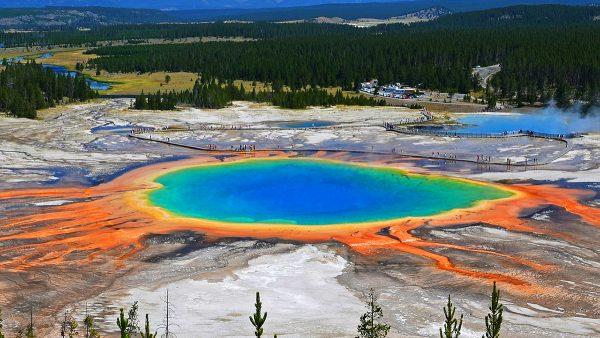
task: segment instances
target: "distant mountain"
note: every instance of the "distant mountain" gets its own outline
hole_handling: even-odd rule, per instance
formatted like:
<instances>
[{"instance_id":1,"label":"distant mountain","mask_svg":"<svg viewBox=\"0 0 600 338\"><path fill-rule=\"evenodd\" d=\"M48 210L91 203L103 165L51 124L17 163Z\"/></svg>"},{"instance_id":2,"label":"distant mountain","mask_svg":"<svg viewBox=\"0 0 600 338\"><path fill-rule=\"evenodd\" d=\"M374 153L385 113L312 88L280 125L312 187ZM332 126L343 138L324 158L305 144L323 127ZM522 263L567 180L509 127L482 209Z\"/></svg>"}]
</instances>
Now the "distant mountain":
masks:
<instances>
[{"instance_id":1,"label":"distant mountain","mask_svg":"<svg viewBox=\"0 0 600 338\"><path fill-rule=\"evenodd\" d=\"M446 15L453 14L450 11L442 7L432 7L425 9L421 10L398 17L396 18L402 18L409 19L413 18L427 21L434 20Z\"/></svg>"},{"instance_id":2,"label":"distant mountain","mask_svg":"<svg viewBox=\"0 0 600 338\"><path fill-rule=\"evenodd\" d=\"M352 3L336 4L325 4L309 6L276 8L244 9L226 9L170 11L170 14L183 20L202 20L206 21L219 20L266 21L276 21L307 20L322 17L331 18L335 17L350 20L365 18L385 19L409 14L433 8L442 8L453 13L475 11L525 4L533 5L548 4L548 0L532 0L528 1L518 0L488 0L484 1L462 0L413 0L409 1ZM552 3L568 5L588 5L590 0L554 0Z\"/></svg>"},{"instance_id":3,"label":"distant mountain","mask_svg":"<svg viewBox=\"0 0 600 338\"><path fill-rule=\"evenodd\" d=\"M577 25L591 23L596 23L600 26L600 6L580 6L548 5L530 6L520 5L508 7L490 9L479 11L465 12L441 17L437 20L422 24L422 26L428 26L437 28L464 27L522 26L536 26Z\"/></svg>"},{"instance_id":4,"label":"distant mountain","mask_svg":"<svg viewBox=\"0 0 600 338\"><path fill-rule=\"evenodd\" d=\"M202 9L257 9L270 8L301 7L325 4L368 3L370 0L146 0L142 1L136 0L1 0L0 7L9 8L30 7L63 6L79 7L96 6L130 8L143 8L173 10ZM485 0L481 1L467 0L438 0L440 1L428 1L434 4L427 7L438 6L445 7L453 11L462 11L492 8L523 4L586 4L594 2L594 0ZM406 0L402 3L420 6L421 0ZM392 2L398 0L378 0L378 2Z\"/></svg>"},{"instance_id":5,"label":"distant mountain","mask_svg":"<svg viewBox=\"0 0 600 338\"><path fill-rule=\"evenodd\" d=\"M303 20L305 22L320 23L343 24L366 28L384 24L394 24L398 23L407 24L414 24L420 22L431 21L443 16L451 14L451 12L444 8L440 7L433 7L421 10L420 10L406 14L382 19L369 18L345 19L338 17L318 17L313 19Z\"/></svg>"},{"instance_id":6,"label":"distant mountain","mask_svg":"<svg viewBox=\"0 0 600 338\"><path fill-rule=\"evenodd\" d=\"M100 6L130 8L145 8L171 10L176 9L180 10L191 9L247 9L306 6L329 3L368 2L368 0L146 0L142 1L136 0L1 0L0 7L34 7L57 6L73 6L77 7L94 6ZM379 0L384 2L398 0Z\"/></svg>"},{"instance_id":7,"label":"distant mountain","mask_svg":"<svg viewBox=\"0 0 600 338\"><path fill-rule=\"evenodd\" d=\"M165 12L159 10L149 9L132 9L97 7L47 7L40 8L0 9L0 28L7 29L16 29L20 30L74 28L81 27L90 28L98 26L131 23L154 23L175 21L176 19Z\"/></svg>"},{"instance_id":8,"label":"distant mountain","mask_svg":"<svg viewBox=\"0 0 600 338\"><path fill-rule=\"evenodd\" d=\"M199 10L169 11L171 15L187 20L230 20L253 21L278 21L307 20L322 17L335 17L350 20L361 18L369 18L384 19L397 16L400 16L434 7L433 1L427 0L416 0L418 1L394 2L347 3L341 4L326 4L310 6L277 8L247 9L217 10Z\"/></svg>"},{"instance_id":9,"label":"distant mountain","mask_svg":"<svg viewBox=\"0 0 600 338\"><path fill-rule=\"evenodd\" d=\"M469 0L412 0L414 1L325 4L311 6L255 9L241 8L230 9L174 10L167 11L155 9L91 7L0 8L0 29L35 30L86 28L119 24L199 22L212 21L289 21L301 20L316 22L332 22L347 23L352 20L367 19L385 20L396 17L396 22L411 22L436 19L449 13L458 13L469 12L469 19L460 19L465 16L451 16L444 21L435 20L448 26L462 24L461 21L476 22L480 25L486 25L519 20L550 20L566 14L561 6L553 5L529 6L514 6L493 10L499 6L509 3L523 3L519 0L491 0L476 2ZM587 15L583 9L576 14L566 11L571 15L579 15L581 19L585 19ZM563 0L564 3L586 2L588 0ZM38 2L51 0L20 0L24 3ZM147 1L143 3L148 6L164 0ZM84 2L84 0L68 0L72 3ZM14 0L1 0L3 5ZM543 2L543 0L534 0L528 2ZM128 0L122 0L122 4L126 4ZM104 0L106 4L113 0ZM172 0L176 3L184 0ZM212 0L203 0L207 3ZM58 2L63 0L52 0ZM91 2L96 0L85 0Z\"/></svg>"}]
</instances>

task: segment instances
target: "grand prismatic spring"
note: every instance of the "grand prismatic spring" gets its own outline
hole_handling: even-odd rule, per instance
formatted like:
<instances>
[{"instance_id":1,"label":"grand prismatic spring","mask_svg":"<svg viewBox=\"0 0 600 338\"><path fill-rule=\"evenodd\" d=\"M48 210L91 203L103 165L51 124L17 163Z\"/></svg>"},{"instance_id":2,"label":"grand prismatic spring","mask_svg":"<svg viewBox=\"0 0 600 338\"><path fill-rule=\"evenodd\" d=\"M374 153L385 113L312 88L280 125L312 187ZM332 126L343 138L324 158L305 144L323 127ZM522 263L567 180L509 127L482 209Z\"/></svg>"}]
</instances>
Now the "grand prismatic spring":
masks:
<instances>
[{"instance_id":1,"label":"grand prismatic spring","mask_svg":"<svg viewBox=\"0 0 600 338\"><path fill-rule=\"evenodd\" d=\"M445 177L420 175L394 169L372 167L335 162L300 159L271 160L243 161L227 164L196 167L173 172L157 178L156 182L164 186L150 193L149 198L152 203L178 215L223 222L319 225L385 221L405 217L434 215L458 208L468 208L483 200L492 200L511 196L510 192L491 186Z\"/></svg>"},{"instance_id":2,"label":"grand prismatic spring","mask_svg":"<svg viewBox=\"0 0 600 338\"><path fill-rule=\"evenodd\" d=\"M207 157L150 165L129 172L109 182L88 188L47 188L0 191L0 200L24 204L29 200L67 199L75 202L62 205L50 206L34 214L16 216L0 221L5 231L0 240L7 245L0 250L2 269L25 270L33 267L113 261L118 266L144 248L148 235L173 233L179 231L195 231L205 234L208 241L229 237L276 238L309 242L338 241L363 254L372 255L384 250L397 250L428 258L440 269L471 277L497 280L519 286L531 287L525 276L510 276L489 271L462 268L434 249L447 247L492 255L538 269L547 269L542 265L514 256L478 248L433 242L413 236L412 231L422 226L437 227L483 222L509 230L567 238L569 234L532 226L519 216L525 210L546 205L559 206L580 217L589 224L599 226L599 210L585 205L578 200L591 196L589 192L546 185L513 184L509 185L486 183L437 175L417 174L380 165L348 164L326 160L286 159L291 155L280 153L281 157L259 160L236 156L227 157L224 164L222 159ZM306 226L289 226L294 223Z\"/></svg>"}]
</instances>

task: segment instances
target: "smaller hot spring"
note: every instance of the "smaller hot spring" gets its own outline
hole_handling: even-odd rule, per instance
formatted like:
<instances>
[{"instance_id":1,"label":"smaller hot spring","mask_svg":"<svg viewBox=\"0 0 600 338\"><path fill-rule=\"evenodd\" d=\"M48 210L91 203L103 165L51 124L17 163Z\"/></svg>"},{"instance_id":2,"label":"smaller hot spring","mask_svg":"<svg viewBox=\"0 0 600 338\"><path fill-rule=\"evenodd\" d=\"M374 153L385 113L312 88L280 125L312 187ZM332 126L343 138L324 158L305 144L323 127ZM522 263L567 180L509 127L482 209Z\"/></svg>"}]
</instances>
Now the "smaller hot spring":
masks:
<instances>
[{"instance_id":1,"label":"smaller hot spring","mask_svg":"<svg viewBox=\"0 0 600 338\"><path fill-rule=\"evenodd\" d=\"M163 186L149 193L150 202L169 211L175 215L230 223L268 223L306 225L310 226L385 221L404 217L433 215L459 208L468 208L483 200L491 200L509 197L511 193L493 186L446 177L412 174L396 169L373 167L328 161L301 159L257 159L223 164L198 166L168 173L155 180Z\"/></svg>"}]
</instances>

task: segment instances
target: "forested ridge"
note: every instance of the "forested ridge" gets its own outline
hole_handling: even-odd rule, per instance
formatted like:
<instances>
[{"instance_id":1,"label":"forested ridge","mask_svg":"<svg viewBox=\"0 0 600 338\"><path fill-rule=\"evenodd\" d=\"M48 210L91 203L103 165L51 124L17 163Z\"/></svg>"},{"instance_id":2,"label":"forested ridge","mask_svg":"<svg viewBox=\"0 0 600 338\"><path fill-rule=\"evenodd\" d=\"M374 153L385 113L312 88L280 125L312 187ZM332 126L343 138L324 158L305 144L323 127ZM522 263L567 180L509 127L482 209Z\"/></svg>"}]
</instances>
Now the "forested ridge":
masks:
<instances>
[{"instance_id":1,"label":"forested ridge","mask_svg":"<svg viewBox=\"0 0 600 338\"><path fill-rule=\"evenodd\" d=\"M206 76L225 79L240 79L285 84L295 90L309 85L326 87L339 86L351 90L357 82L376 76L383 82L404 79L407 83L420 82L428 88L456 86L456 90L473 88L469 64L471 58L460 45L448 45L443 51L437 48L447 37L441 33L422 35L396 35L355 37L351 36L324 36L266 40L247 42L216 42L193 44L155 45L97 48L92 52L102 56L89 63L112 72L146 72L162 70L199 72ZM465 44L479 44L476 40L468 39Z\"/></svg>"},{"instance_id":2,"label":"forested ridge","mask_svg":"<svg viewBox=\"0 0 600 338\"><path fill-rule=\"evenodd\" d=\"M288 23L258 22L252 23L226 22L179 24L132 24L97 26L88 31L64 28L60 31L53 30L26 32L0 32L0 42L7 46L50 45L89 45L94 46L97 42L104 41L157 38L162 39L173 39L214 36L223 37L242 37L256 39L267 39L322 35L374 35L389 32L406 32L454 28L503 26L510 27L522 27L596 25L600 25L600 20L595 19L600 15L600 6L537 5L539 6L515 6L447 15L432 21L409 25L401 24L380 25L368 28L362 28L346 25L307 23Z\"/></svg>"},{"instance_id":3,"label":"forested ridge","mask_svg":"<svg viewBox=\"0 0 600 338\"><path fill-rule=\"evenodd\" d=\"M537 101L544 102L553 97L558 101L559 105L566 105L571 98L597 103L600 95L600 27L591 27L572 29L567 28L555 29L545 29L521 31L520 36L525 40L523 44L499 60L503 70L491 78L491 83L501 97L514 98L516 102L524 102L533 103Z\"/></svg>"},{"instance_id":4,"label":"forested ridge","mask_svg":"<svg viewBox=\"0 0 600 338\"><path fill-rule=\"evenodd\" d=\"M0 70L0 111L5 112L13 116L19 117L36 118L36 110L51 107L67 99L69 101L83 101L97 96L97 93L90 89L83 76L70 77L56 74L49 69L45 69L40 65L33 62L25 64L9 64L4 62L3 66L4 70Z\"/></svg>"},{"instance_id":5,"label":"forested ridge","mask_svg":"<svg viewBox=\"0 0 600 338\"><path fill-rule=\"evenodd\" d=\"M600 14L600 6L573 6L548 4L534 6L526 5L522 5L468 12L443 16L433 21L421 23L418 27L425 28L482 27L502 26L511 27L517 26L526 27L555 26L583 25L595 22Z\"/></svg>"},{"instance_id":6,"label":"forested ridge","mask_svg":"<svg viewBox=\"0 0 600 338\"><path fill-rule=\"evenodd\" d=\"M98 27L88 31L71 30L65 31L46 31L11 33L0 32L0 42L8 46L47 45L89 45L94 46L97 42L104 41L157 38L166 40L194 37L241 37L253 39L263 39L284 38L298 36L330 35L341 34L368 34L370 31L346 25L309 23L292 23L284 24L264 22L250 23L230 23L216 22L214 23L173 24L141 24L117 25Z\"/></svg>"},{"instance_id":7,"label":"forested ridge","mask_svg":"<svg viewBox=\"0 0 600 338\"><path fill-rule=\"evenodd\" d=\"M526 101L544 100L552 96L557 88L563 87L568 96L583 99L597 97L600 85L600 25L566 27L512 28L501 27L484 29L443 29L357 36L345 35L301 37L242 42L213 42L209 43L104 47L91 51L101 57L89 61L92 65L114 72L188 71L201 73L205 76L228 80L238 79L251 80L287 85L296 90L310 85L323 87L340 86L345 89L354 89L357 83L372 78L378 78L380 83L401 82L412 85L451 92L467 92L477 88L477 80L470 74L473 66L501 63L503 70L492 79L498 96Z\"/></svg>"}]
</instances>

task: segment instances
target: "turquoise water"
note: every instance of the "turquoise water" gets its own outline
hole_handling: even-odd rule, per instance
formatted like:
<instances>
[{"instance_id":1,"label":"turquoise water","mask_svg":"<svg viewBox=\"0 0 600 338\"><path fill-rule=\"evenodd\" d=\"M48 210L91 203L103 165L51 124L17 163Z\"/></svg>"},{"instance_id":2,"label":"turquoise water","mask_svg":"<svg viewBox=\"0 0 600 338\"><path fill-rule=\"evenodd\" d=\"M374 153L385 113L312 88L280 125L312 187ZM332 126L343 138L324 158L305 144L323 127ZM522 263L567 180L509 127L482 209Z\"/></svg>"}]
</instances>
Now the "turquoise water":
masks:
<instances>
[{"instance_id":1,"label":"turquoise water","mask_svg":"<svg viewBox=\"0 0 600 338\"><path fill-rule=\"evenodd\" d=\"M600 132L600 114L593 112L589 114L580 114L575 109L566 111L550 106L549 107L531 112L526 113L506 114L467 114L462 116L457 120L465 125L451 130L453 131L471 133L495 133L510 132L522 130L528 130L542 133L559 134L595 132Z\"/></svg>"},{"instance_id":2,"label":"turquoise water","mask_svg":"<svg viewBox=\"0 0 600 338\"><path fill-rule=\"evenodd\" d=\"M184 169L164 175L155 180L165 186L148 194L150 202L179 215L225 222L250 223L279 223L315 225L380 221L403 217L432 215L457 208L469 207L480 200L508 197L509 193L499 189L452 179L419 175L408 176L399 170L368 167L322 161L291 159L276 160L255 160L233 163Z\"/></svg>"}]
</instances>

